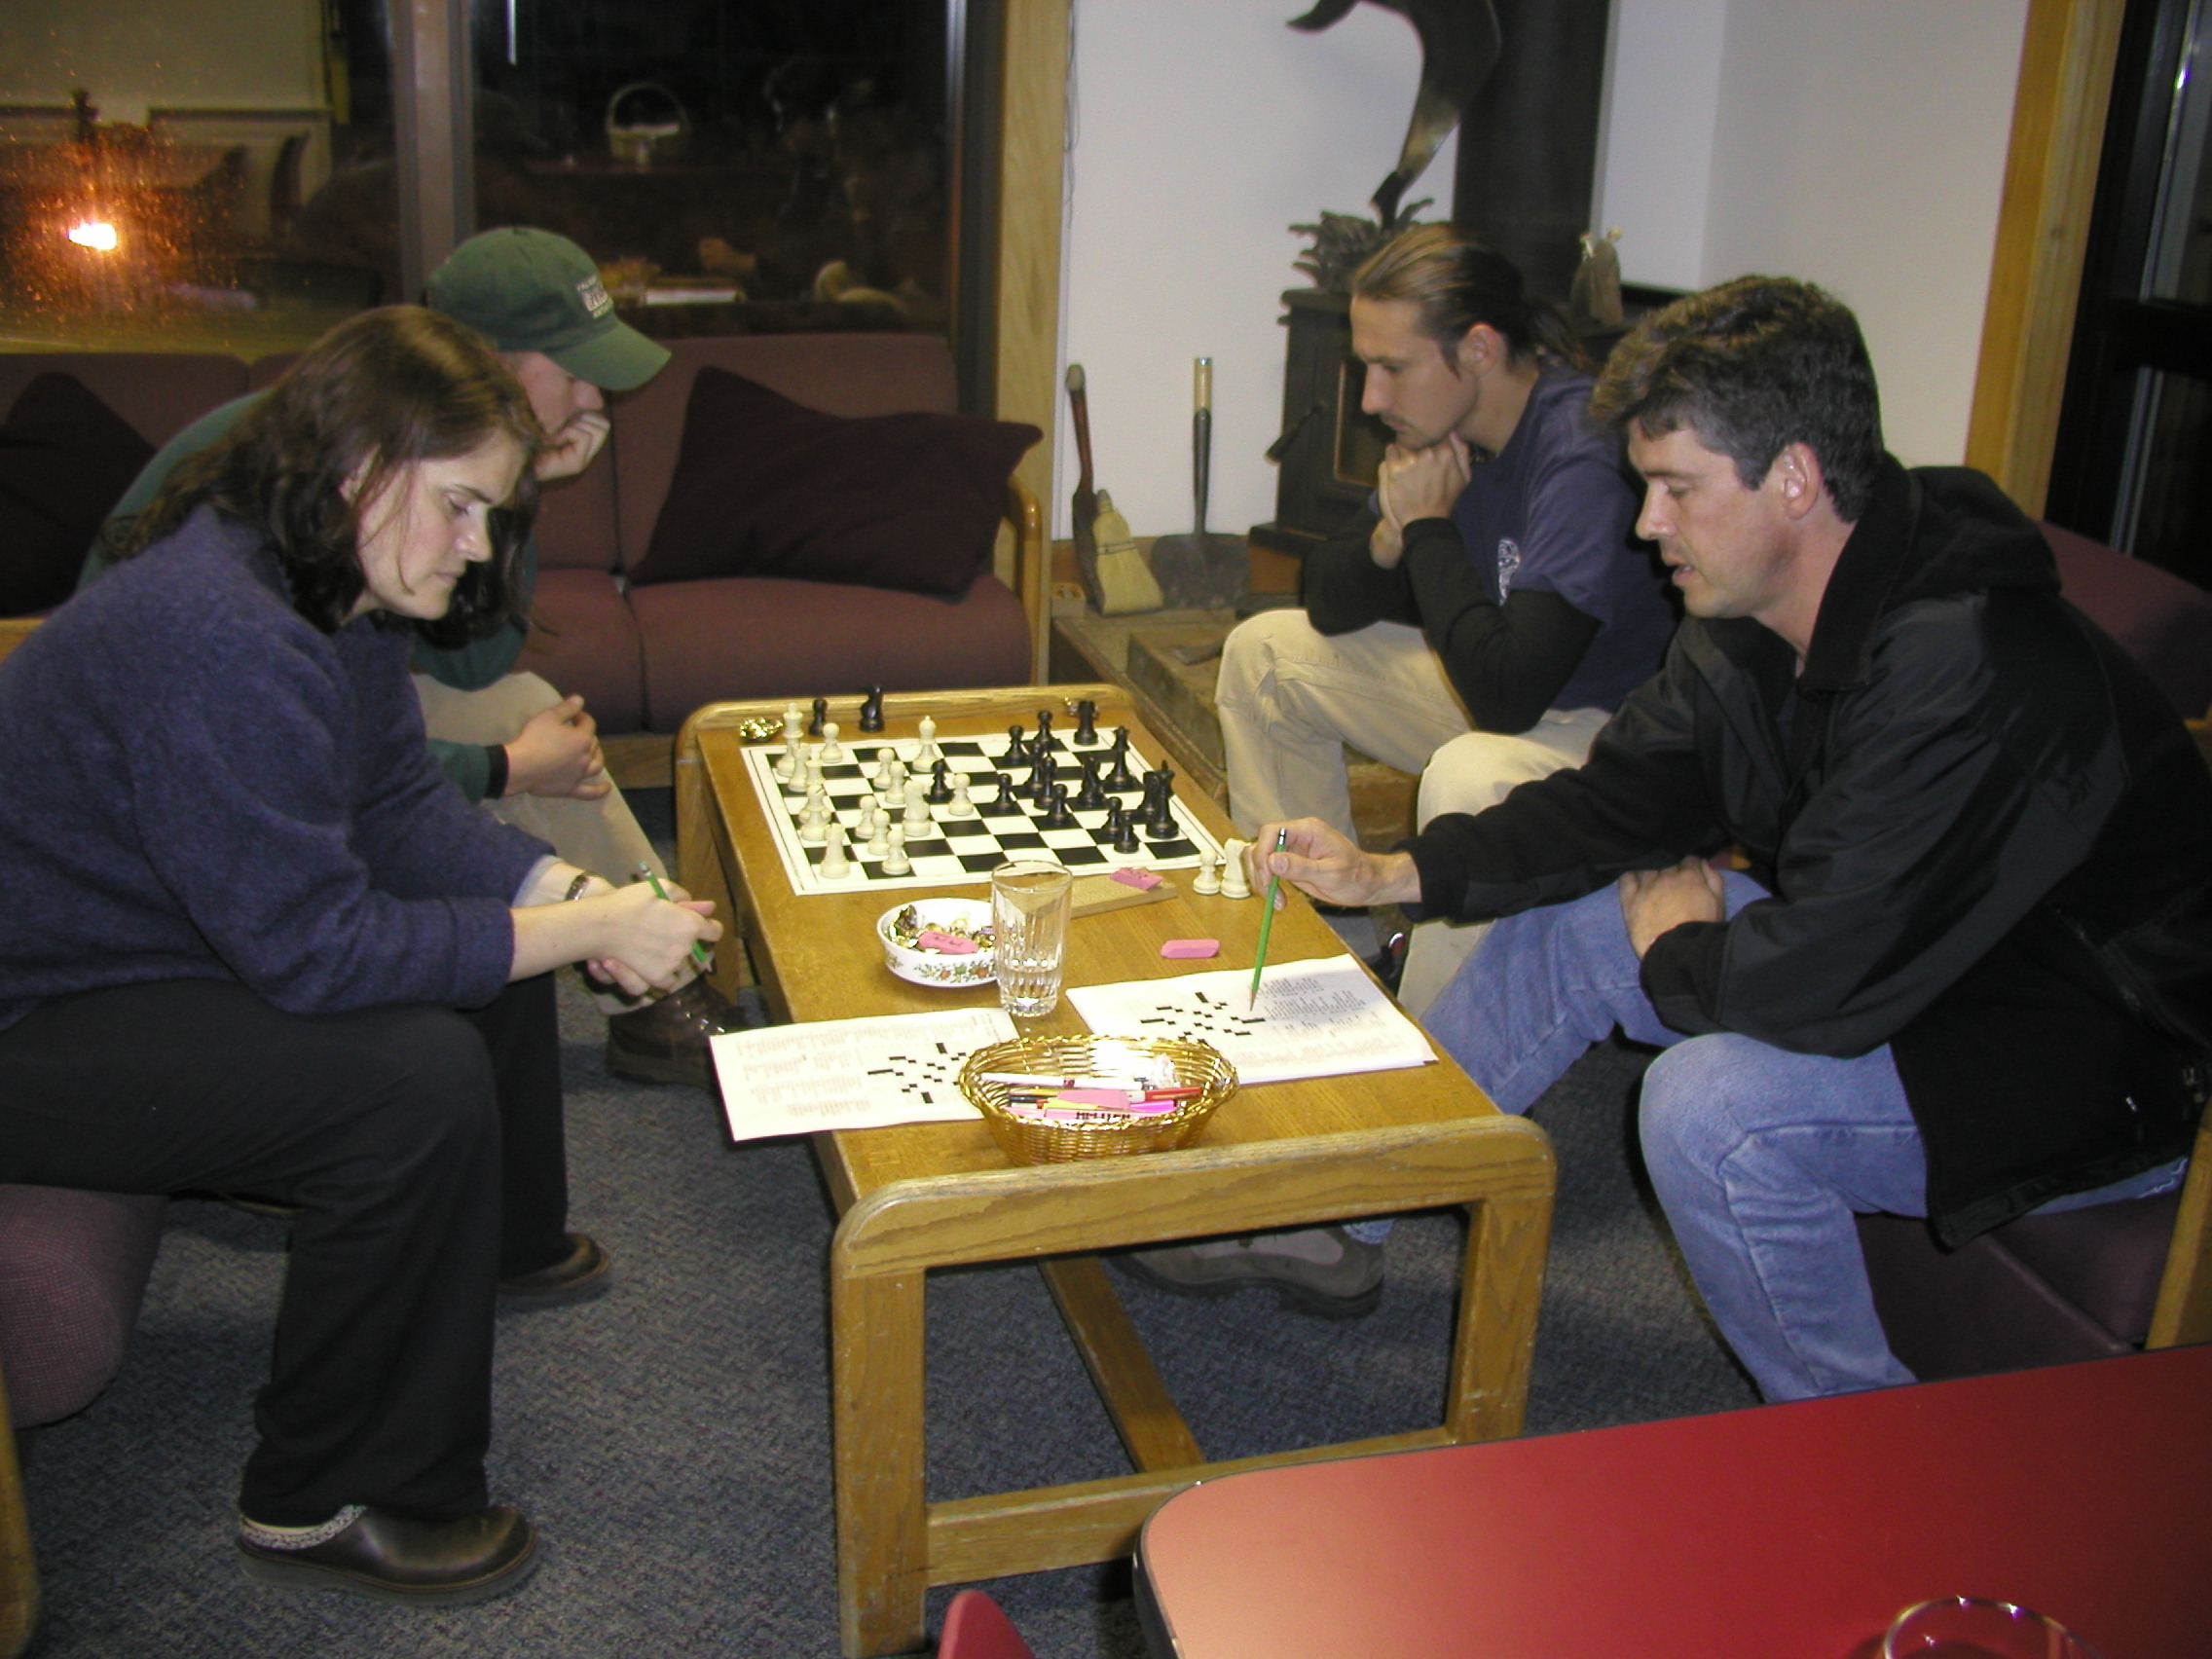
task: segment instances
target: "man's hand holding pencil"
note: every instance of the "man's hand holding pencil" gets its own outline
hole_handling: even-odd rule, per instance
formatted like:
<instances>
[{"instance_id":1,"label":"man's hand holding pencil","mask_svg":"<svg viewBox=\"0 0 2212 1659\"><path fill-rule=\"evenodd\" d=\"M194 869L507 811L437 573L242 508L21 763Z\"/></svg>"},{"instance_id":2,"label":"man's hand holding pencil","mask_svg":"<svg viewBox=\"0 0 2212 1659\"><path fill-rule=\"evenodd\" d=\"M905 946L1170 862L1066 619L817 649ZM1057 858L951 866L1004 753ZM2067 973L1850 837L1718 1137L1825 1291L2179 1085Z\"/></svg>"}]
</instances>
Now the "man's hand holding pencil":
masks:
<instances>
[{"instance_id":1,"label":"man's hand holding pencil","mask_svg":"<svg viewBox=\"0 0 2212 1659\"><path fill-rule=\"evenodd\" d=\"M1419 874L1410 854L1371 855L1319 820L1307 818L1263 826L1256 839L1243 850L1249 880L1255 891L1278 876L1322 903L1359 906L1419 900Z\"/></svg>"}]
</instances>

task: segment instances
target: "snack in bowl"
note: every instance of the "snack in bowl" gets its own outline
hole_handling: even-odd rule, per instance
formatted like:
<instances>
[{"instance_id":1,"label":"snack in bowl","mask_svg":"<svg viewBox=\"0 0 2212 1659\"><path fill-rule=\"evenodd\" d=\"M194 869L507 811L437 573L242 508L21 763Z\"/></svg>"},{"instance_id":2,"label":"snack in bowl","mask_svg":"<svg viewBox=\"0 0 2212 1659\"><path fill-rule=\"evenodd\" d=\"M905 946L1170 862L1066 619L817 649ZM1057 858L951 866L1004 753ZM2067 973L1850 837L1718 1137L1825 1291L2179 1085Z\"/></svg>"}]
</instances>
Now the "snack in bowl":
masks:
<instances>
[{"instance_id":1,"label":"snack in bowl","mask_svg":"<svg viewBox=\"0 0 2212 1659\"><path fill-rule=\"evenodd\" d=\"M914 901L885 912L875 925L889 970L900 977L927 986L967 988L995 982L992 914L989 900L941 898Z\"/></svg>"}]
</instances>

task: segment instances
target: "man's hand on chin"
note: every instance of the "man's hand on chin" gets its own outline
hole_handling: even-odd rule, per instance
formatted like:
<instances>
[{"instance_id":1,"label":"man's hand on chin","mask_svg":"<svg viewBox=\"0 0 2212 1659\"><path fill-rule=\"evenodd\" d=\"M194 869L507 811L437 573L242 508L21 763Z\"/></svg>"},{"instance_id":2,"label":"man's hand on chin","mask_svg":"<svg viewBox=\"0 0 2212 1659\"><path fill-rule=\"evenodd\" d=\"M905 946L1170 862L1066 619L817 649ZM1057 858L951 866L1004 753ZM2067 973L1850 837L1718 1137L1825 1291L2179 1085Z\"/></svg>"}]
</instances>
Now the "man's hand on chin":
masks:
<instances>
[{"instance_id":1,"label":"man's hand on chin","mask_svg":"<svg viewBox=\"0 0 2212 1659\"><path fill-rule=\"evenodd\" d=\"M574 476L586 469L605 444L610 431L610 420L603 410L577 412L550 438L547 447L537 455L534 471L540 484Z\"/></svg>"},{"instance_id":2,"label":"man's hand on chin","mask_svg":"<svg viewBox=\"0 0 2212 1659\"><path fill-rule=\"evenodd\" d=\"M1630 941L1640 961L1662 934L1682 923L1725 920L1724 888L1720 874L1702 859L1692 857L1665 869L1624 872L1616 884Z\"/></svg>"}]
</instances>

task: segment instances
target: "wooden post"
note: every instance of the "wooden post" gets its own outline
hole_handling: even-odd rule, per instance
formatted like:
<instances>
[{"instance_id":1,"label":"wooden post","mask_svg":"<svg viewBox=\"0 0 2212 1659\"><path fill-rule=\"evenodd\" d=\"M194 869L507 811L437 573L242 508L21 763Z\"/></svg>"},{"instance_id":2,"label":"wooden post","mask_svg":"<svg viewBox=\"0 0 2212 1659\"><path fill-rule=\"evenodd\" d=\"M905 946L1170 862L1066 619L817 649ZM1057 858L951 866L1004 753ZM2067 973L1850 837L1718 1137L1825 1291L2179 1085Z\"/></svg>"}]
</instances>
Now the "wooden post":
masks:
<instances>
[{"instance_id":1,"label":"wooden post","mask_svg":"<svg viewBox=\"0 0 2212 1659\"><path fill-rule=\"evenodd\" d=\"M1053 500L1052 455L1058 404L1057 361L1067 64L1070 0L1019 0L1006 9L999 237L996 414L1003 420L1031 422L1047 434L1016 468L1015 475L1041 502Z\"/></svg>"},{"instance_id":2,"label":"wooden post","mask_svg":"<svg viewBox=\"0 0 2212 1659\"><path fill-rule=\"evenodd\" d=\"M2028 514L2040 517L2046 496L2125 0L2030 0L1966 454L1967 462L1989 473Z\"/></svg>"},{"instance_id":3,"label":"wooden post","mask_svg":"<svg viewBox=\"0 0 2212 1659\"><path fill-rule=\"evenodd\" d=\"M27 1647L36 1627L40 1604L40 1592L4 1382L0 1382L0 1659L14 1659Z\"/></svg>"}]
</instances>

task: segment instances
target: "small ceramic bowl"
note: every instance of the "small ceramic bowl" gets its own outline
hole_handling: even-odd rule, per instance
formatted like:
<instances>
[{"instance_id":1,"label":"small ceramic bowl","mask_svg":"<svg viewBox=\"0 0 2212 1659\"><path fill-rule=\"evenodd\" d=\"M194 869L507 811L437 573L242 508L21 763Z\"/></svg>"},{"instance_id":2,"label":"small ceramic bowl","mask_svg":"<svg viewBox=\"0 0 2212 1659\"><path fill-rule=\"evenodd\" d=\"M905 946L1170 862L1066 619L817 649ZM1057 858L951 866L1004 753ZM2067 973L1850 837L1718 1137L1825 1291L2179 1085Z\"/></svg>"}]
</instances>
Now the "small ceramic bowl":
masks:
<instances>
[{"instance_id":1,"label":"small ceramic bowl","mask_svg":"<svg viewBox=\"0 0 2212 1659\"><path fill-rule=\"evenodd\" d=\"M993 907L987 899L935 898L896 906L877 919L876 930L889 971L901 977L926 986L963 988L989 984L995 981L994 953L987 942L975 952L960 954L916 948L903 941L930 929L974 936L990 928Z\"/></svg>"}]
</instances>

